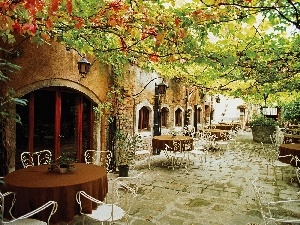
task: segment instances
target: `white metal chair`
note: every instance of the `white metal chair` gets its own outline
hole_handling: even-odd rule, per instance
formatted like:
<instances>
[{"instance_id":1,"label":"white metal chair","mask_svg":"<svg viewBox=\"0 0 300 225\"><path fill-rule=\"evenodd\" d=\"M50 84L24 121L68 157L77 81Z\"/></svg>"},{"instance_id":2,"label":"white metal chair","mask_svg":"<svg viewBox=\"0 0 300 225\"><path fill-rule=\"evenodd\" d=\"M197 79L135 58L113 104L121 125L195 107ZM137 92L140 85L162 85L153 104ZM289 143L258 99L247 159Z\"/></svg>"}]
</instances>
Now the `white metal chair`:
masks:
<instances>
[{"instance_id":1,"label":"white metal chair","mask_svg":"<svg viewBox=\"0 0 300 225\"><path fill-rule=\"evenodd\" d=\"M12 218L14 218L13 213L12 215L12 210L16 200L16 194L13 192L9 192L1 193L1 192L0 190L0 195L3 195L3 198L9 195L12 195L11 199L12 198L10 205L9 213ZM3 182L4 177L1 177L0 183L3 183L4 185L4 180ZM0 206L1 207L3 207L1 206L5 204L1 202L3 201L1 199ZM4 213L4 209L3 208L3 212L2 211L1 209L0 212L1 210L0 216L1 214L1 213Z\"/></svg>"},{"instance_id":2,"label":"white metal chair","mask_svg":"<svg viewBox=\"0 0 300 225\"><path fill-rule=\"evenodd\" d=\"M21 155L21 161L23 165L24 168L30 167L35 165L34 164L33 157L31 152L22 152Z\"/></svg>"},{"instance_id":3,"label":"white metal chair","mask_svg":"<svg viewBox=\"0 0 300 225\"><path fill-rule=\"evenodd\" d=\"M86 150L84 154L85 162L87 164L92 164L101 166L105 165L107 172L109 171L109 166L112 159L112 157L111 152L107 151L88 150L87 150Z\"/></svg>"},{"instance_id":4,"label":"white metal chair","mask_svg":"<svg viewBox=\"0 0 300 225\"><path fill-rule=\"evenodd\" d=\"M269 166L271 166L273 168L274 180L276 183L277 179L277 169L280 169L282 177L282 181L284 176L284 171L289 170L290 170L289 176L290 174L290 178L292 181L292 177L291 170L292 172L294 168L291 165L291 163L294 159L294 156L290 154L290 155L279 156L278 150L275 148L274 150L274 147L270 147L265 149L266 153L267 161L267 177L268 175ZM286 158L290 163L286 163L279 161L279 158Z\"/></svg>"},{"instance_id":5,"label":"white metal chair","mask_svg":"<svg viewBox=\"0 0 300 225\"><path fill-rule=\"evenodd\" d=\"M215 141L215 143L217 147L223 155L228 149L229 145L230 134L225 132L220 134L221 138L221 140L219 140Z\"/></svg>"},{"instance_id":6,"label":"white metal chair","mask_svg":"<svg viewBox=\"0 0 300 225\"><path fill-rule=\"evenodd\" d=\"M196 141L194 140L193 144L194 146L192 147L194 148L189 151L188 152L189 155L191 155L196 158L200 158L198 159L202 161L200 162L203 162L203 157L205 162L206 162L207 158L208 151L206 150L204 145L202 144L201 140ZM189 160L190 162L190 158L189 156Z\"/></svg>"},{"instance_id":7,"label":"white metal chair","mask_svg":"<svg viewBox=\"0 0 300 225\"><path fill-rule=\"evenodd\" d=\"M255 192L255 199L259 210L264 221L264 225L275 224L300 224L300 222L299 218L288 218L286 213L283 215L279 217L279 215L274 216L274 212L281 207L285 205L292 206L292 204L296 204L299 205L300 201L300 200L290 200L272 201L268 201L265 199L266 195L266 193L263 186L259 183L257 182L260 182L258 178L255 178L252 182L253 187Z\"/></svg>"},{"instance_id":8,"label":"white metal chair","mask_svg":"<svg viewBox=\"0 0 300 225\"><path fill-rule=\"evenodd\" d=\"M171 160L170 164L166 166L171 167L174 171L175 167L179 167L183 166L184 160L187 160L185 153L181 147L181 141L179 140L175 140L174 138L173 143L173 148L166 144L164 145L166 146L164 150L166 154L168 154Z\"/></svg>"},{"instance_id":9,"label":"white metal chair","mask_svg":"<svg viewBox=\"0 0 300 225\"><path fill-rule=\"evenodd\" d=\"M83 191L79 191L76 196L76 200L80 206L80 213L84 216L82 221L84 222L85 216L86 216L96 221L100 221L103 225L106 220L109 224L113 224L113 222L121 220L125 218L128 225L129 223L128 219L131 207L135 200L137 196L137 191L140 186L141 182L141 178L143 173L141 173L134 177L119 177L115 179L112 185L112 190L113 192L111 197L108 201L108 203L99 200L94 198ZM92 201L98 205L96 209L91 211L93 213L85 213L83 208L84 200L86 203L86 200Z\"/></svg>"},{"instance_id":10,"label":"white metal chair","mask_svg":"<svg viewBox=\"0 0 300 225\"><path fill-rule=\"evenodd\" d=\"M143 141L139 143L137 149L135 151L135 158L133 167L135 168L136 165L138 161L141 161L146 160L148 165L148 169L150 169L151 165L151 151L150 146L147 139L144 139Z\"/></svg>"},{"instance_id":11,"label":"white metal chair","mask_svg":"<svg viewBox=\"0 0 300 225\"><path fill-rule=\"evenodd\" d=\"M1 215L0 213L1 218L1 222L0 224L22 225L49 225L51 216L56 212L57 208L57 202L53 201L49 201L43 205L36 209L24 215L17 218L12 217L14 218L12 220L8 220L4 219L4 207L5 197L11 194L13 194L14 195L13 200L11 204L11 208L12 208L15 202L15 193L13 192L7 192L3 194L0 191L0 199L1 199L0 203L0 207ZM50 213L46 222L35 219L29 217L31 217L46 209L47 208L49 208L52 207ZM11 215L11 210L10 213Z\"/></svg>"},{"instance_id":12,"label":"white metal chair","mask_svg":"<svg viewBox=\"0 0 300 225\"><path fill-rule=\"evenodd\" d=\"M35 165L35 162L39 165L51 164L52 160L52 154L50 150L42 150L33 153L29 152L22 152L21 155L21 161L23 165L24 168L30 167Z\"/></svg>"},{"instance_id":13,"label":"white metal chair","mask_svg":"<svg viewBox=\"0 0 300 225\"><path fill-rule=\"evenodd\" d=\"M169 145L165 144L165 148L162 151L164 154L166 158L166 159L167 160L162 162L162 166L166 166L169 167L174 164L173 163L174 158L172 157L173 155L172 149Z\"/></svg>"},{"instance_id":14,"label":"white metal chair","mask_svg":"<svg viewBox=\"0 0 300 225\"><path fill-rule=\"evenodd\" d=\"M40 150L42 151L34 152L33 155L37 155L37 164L40 165L51 164L52 160L52 154L50 150Z\"/></svg>"}]
</instances>

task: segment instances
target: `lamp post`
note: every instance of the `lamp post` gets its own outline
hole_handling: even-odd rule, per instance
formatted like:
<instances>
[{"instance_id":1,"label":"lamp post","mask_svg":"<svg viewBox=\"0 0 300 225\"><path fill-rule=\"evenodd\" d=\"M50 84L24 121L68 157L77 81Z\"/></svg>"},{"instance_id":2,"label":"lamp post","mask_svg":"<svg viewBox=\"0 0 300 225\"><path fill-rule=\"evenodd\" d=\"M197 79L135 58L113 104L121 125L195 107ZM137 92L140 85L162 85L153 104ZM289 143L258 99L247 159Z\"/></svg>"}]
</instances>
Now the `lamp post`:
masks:
<instances>
[{"instance_id":1,"label":"lamp post","mask_svg":"<svg viewBox=\"0 0 300 225\"><path fill-rule=\"evenodd\" d=\"M161 97L166 94L167 85L163 82L159 84L157 84L155 83L154 109L154 121L153 134L154 136L158 136L161 135Z\"/></svg>"},{"instance_id":2,"label":"lamp post","mask_svg":"<svg viewBox=\"0 0 300 225\"><path fill-rule=\"evenodd\" d=\"M164 79L161 83L157 84L155 82L154 109L154 121L153 132L154 136L161 135L161 114L160 109L161 101L161 97L166 94L166 90L168 86L164 83ZM156 79L163 78L161 77L155 77L146 84L141 91L136 94L132 95L134 101L133 114L133 120L134 124L133 125L133 129L135 129L135 117L136 119L135 112L135 105L136 105L135 101L136 97L142 93L150 83Z\"/></svg>"}]
</instances>

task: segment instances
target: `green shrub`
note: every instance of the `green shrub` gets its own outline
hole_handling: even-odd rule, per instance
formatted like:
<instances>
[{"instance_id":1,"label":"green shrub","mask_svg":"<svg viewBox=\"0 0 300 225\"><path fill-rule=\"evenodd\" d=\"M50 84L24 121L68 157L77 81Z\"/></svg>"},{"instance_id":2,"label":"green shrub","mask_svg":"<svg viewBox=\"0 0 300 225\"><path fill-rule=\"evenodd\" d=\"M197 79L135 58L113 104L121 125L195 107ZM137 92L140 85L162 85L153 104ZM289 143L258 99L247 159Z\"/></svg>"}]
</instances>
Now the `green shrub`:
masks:
<instances>
[{"instance_id":1,"label":"green shrub","mask_svg":"<svg viewBox=\"0 0 300 225\"><path fill-rule=\"evenodd\" d=\"M285 121L293 123L298 123L300 120L300 99L297 99L297 100L290 102L283 106L282 120Z\"/></svg>"},{"instance_id":2,"label":"green shrub","mask_svg":"<svg viewBox=\"0 0 300 225\"><path fill-rule=\"evenodd\" d=\"M254 118L250 121L250 125L251 127L254 126L275 126L279 125L279 123L273 119L271 118L265 117L264 115L260 114L261 115L256 115L252 117Z\"/></svg>"}]
</instances>

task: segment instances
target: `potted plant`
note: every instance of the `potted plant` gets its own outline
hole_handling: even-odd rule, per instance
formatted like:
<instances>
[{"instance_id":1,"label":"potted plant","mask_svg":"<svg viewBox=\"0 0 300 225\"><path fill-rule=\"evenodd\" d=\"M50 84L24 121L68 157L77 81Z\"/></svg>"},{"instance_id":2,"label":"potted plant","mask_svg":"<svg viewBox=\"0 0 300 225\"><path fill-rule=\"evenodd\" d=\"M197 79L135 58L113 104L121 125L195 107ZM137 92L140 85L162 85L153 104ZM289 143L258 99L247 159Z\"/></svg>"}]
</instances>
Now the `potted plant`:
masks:
<instances>
[{"instance_id":1,"label":"potted plant","mask_svg":"<svg viewBox=\"0 0 300 225\"><path fill-rule=\"evenodd\" d=\"M271 118L266 117L262 114L258 115L253 116L253 117L249 124L251 129L252 129L253 141L256 142L271 143L270 135L273 135L276 129L276 125L277 127L279 124L277 121Z\"/></svg>"},{"instance_id":2,"label":"potted plant","mask_svg":"<svg viewBox=\"0 0 300 225\"><path fill-rule=\"evenodd\" d=\"M119 176L122 177L126 177L128 176L129 166L133 164L135 159L135 152L137 147L140 142L141 144L141 136L136 134L131 136L128 132L124 132L119 130L116 133L116 147L115 145L116 153L116 162L119 172Z\"/></svg>"},{"instance_id":3,"label":"potted plant","mask_svg":"<svg viewBox=\"0 0 300 225\"><path fill-rule=\"evenodd\" d=\"M50 165L49 170L53 171L57 170L61 173L73 172L76 170L75 166L76 158L74 158L72 153L70 152L64 152Z\"/></svg>"}]
</instances>

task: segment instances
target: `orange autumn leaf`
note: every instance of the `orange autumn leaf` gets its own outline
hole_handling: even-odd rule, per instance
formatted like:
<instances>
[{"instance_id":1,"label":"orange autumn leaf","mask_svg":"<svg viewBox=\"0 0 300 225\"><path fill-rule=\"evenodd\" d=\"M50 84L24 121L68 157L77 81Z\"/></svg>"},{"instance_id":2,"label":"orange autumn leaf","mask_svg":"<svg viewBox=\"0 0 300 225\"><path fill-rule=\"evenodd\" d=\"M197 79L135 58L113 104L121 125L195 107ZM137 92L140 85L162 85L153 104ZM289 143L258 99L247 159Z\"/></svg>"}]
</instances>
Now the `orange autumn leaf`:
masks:
<instances>
[{"instance_id":1,"label":"orange autumn leaf","mask_svg":"<svg viewBox=\"0 0 300 225\"><path fill-rule=\"evenodd\" d=\"M35 0L27 0L25 4L25 8L28 9L34 8L35 6Z\"/></svg>"},{"instance_id":2,"label":"orange autumn leaf","mask_svg":"<svg viewBox=\"0 0 300 225\"><path fill-rule=\"evenodd\" d=\"M175 25L178 26L179 26L181 21L177 16L175 19Z\"/></svg>"},{"instance_id":3,"label":"orange autumn leaf","mask_svg":"<svg viewBox=\"0 0 300 225\"><path fill-rule=\"evenodd\" d=\"M53 28L54 25L52 19L49 18L45 23L46 28L49 30L49 29Z\"/></svg>"},{"instance_id":4,"label":"orange autumn leaf","mask_svg":"<svg viewBox=\"0 0 300 225\"><path fill-rule=\"evenodd\" d=\"M41 34L41 38L46 41L50 41L50 37L47 33L43 32Z\"/></svg>"},{"instance_id":5,"label":"orange autumn leaf","mask_svg":"<svg viewBox=\"0 0 300 225\"><path fill-rule=\"evenodd\" d=\"M59 1L57 0L51 0L51 13L56 12L58 9Z\"/></svg>"},{"instance_id":6,"label":"orange autumn leaf","mask_svg":"<svg viewBox=\"0 0 300 225\"><path fill-rule=\"evenodd\" d=\"M149 57L150 61L154 62L158 62L159 60L159 58L157 54L150 54Z\"/></svg>"},{"instance_id":7,"label":"orange autumn leaf","mask_svg":"<svg viewBox=\"0 0 300 225\"><path fill-rule=\"evenodd\" d=\"M68 14L71 14L72 12L72 0L67 0L66 5Z\"/></svg>"},{"instance_id":8,"label":"orange autumn leaf","mask_svg":"<svg viewBox=\"0 0 300 225\"><path fill-rule=\"evenodd\" d=\"M112 26L113 27L115 27L117 25L117 21L113 18L111 18L108 20L108 24Z\"/></svg>"},{"instance_id":9,"label":"orange autumn leaf","mask_svg":"<svg viewBox=\"0 0 300 225\"><path fill-rule=\"evenodd\" d=\"M183 28L181 28L180 31L180 37L183 38L185 37L185 32Z\"/></svg>"},{"instance_id":10,"label":"orange autumn leaf","mask_svg":"<svg viewBox=\"0 0 300 225\"><path fill-rule=\"evenodd\" d=\"M165 35L165 34L166 33L163 32L159 33L156 37L156 43L154 43L158 46L160 46L164 39Z\"/></svg>"},{"instance_id":11,"label":"orange autumn leaf","mask_svg":"<svg viewBox=\"0 0 300 225\"><path fill-rule=\"evenodd\" d=\"M81 18L74 27L77 29L79 29L83 26L84 22L83 18L82 20Z\"/></svg>"}]
</instances>

